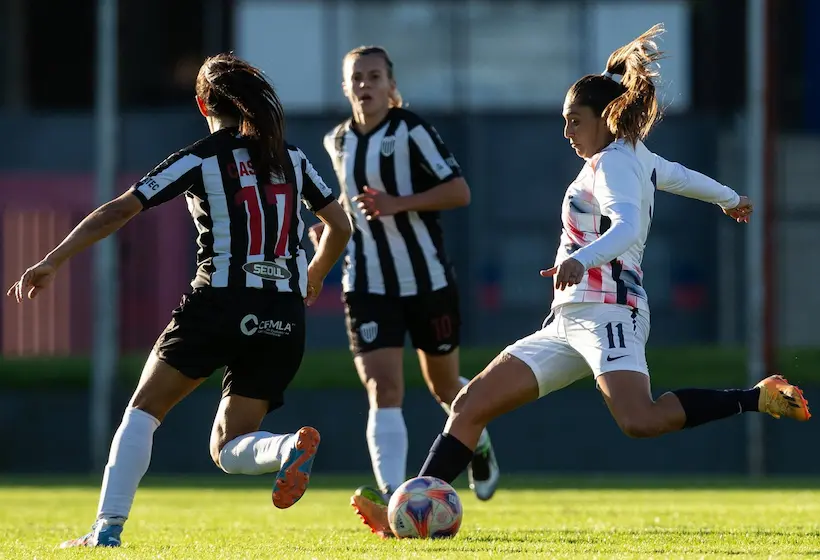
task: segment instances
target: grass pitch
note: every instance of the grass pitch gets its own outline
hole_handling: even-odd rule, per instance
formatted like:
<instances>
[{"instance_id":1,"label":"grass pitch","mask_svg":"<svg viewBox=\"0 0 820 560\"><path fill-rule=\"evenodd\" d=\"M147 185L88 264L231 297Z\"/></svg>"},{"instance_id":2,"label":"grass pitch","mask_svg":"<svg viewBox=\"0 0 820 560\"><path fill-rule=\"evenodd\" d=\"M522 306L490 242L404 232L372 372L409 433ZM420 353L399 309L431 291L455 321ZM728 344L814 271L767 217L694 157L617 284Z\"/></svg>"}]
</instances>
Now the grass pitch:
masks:
<instances>
[{"instance_id":1,"label":"grass pitch","mask_svg":"<svg viewBox=\"0 0 820 560\"><path fill-rule=\"evenodd\" d=\"M794 558L820 555L820 481L770 480L755 484L726 479L692 480L588 478L580 479L505 477L503 486L489 503L478 502L461 481L456 483L466 511L461 531L454 539L433 541L380 541L361 524L347 503L352 490L370 477L332 477L318 473L304 499L288 510L275 510L270 503L269 477L146 478L123 536L125 545L122 549L78 550L54 550L59 541L83 535L92 519L98 497L97 480L0 479L0 559L102 558L159 559L354 558L358 559L439 558L710 558L719 557Z\"/></svg>"}]
</instances>

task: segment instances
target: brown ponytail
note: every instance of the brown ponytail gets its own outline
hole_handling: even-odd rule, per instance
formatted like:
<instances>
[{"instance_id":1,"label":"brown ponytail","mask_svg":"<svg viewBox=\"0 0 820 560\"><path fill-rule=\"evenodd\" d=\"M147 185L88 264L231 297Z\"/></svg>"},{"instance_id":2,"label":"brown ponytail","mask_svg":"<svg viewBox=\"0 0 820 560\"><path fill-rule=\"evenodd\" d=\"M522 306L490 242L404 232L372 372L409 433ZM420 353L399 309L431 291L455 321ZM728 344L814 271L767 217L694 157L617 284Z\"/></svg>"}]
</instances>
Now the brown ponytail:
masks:
<instances>
[{"instance_id":1,"label":"brown ponytail","mask_svg":"<svg viewBox=\"0 0 820 560\"><path fill-rule=\"evenodd\" d=\"M607 61L606 70L603 75L589 75L580 79L571 87L568 95L577 103L590 107L596 115L606 120L609 129L616 138L623 138L633 144L647 136L653 126L662 116L657 102L656 89L653 79L659 75L655 64L663 57L654 40L665 30L662 24L657 24L634 40L613 52ZM619 74L623 79L619 83L611 77Z\"/></svg>"},{"instance_id":2,"label":"brown ponytail","mask_svg":"<svg viewBox=\"0 0 820 560\"><path fill-rule=\"evenodd\" d=\"M286 159L285 146L284 109L272 85L266 79L262 71L230 53L223 53L207 59L201 68L197 79L196 92L214 116L229 116L239 119L240 135L255 140L251 155L258 174L262 177L283 173Z\"/></svg>"},{"instance_id":3,"label":"brown ponytail","mask_svg":"<svg viewBox=\"0 0 820 560\"><path fill-rule=\"evenodd\" d=\"M626 139L633 144L645 138L660 116L653 78L660 76L655 63L662 58L662 53L658 49L654 39L664 31L663 24L657 24L628 44L614 51L607 60L606 73L623 76L620 84L626 91L607 105L600 116L605 119L610 130L617 137Z\"/></svg>"}]
</instances>

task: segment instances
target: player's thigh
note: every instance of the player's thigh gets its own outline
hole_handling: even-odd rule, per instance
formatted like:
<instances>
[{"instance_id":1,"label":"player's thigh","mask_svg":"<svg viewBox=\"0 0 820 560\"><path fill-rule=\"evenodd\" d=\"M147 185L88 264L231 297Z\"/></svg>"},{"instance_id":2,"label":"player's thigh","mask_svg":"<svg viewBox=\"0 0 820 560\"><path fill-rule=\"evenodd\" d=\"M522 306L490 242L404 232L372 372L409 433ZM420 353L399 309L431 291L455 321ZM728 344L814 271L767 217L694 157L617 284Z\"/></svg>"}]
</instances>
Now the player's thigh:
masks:
<instances>
[{"instance_id":1,"label":"player's thigh","mask_svg":"<svg viewBox=\"0 0 820 560\"><path fill-rule=\"evenodd\" d=\"M141 410L162 421L168 412L180 401L201 384L205 378L192 378L183 374L173 367L159 360L153 350L145 363L139 382L128 405Z\"/></svg>"},{"instance_id":2,"label":"player's thigh","mask_svg":"<svg viewBox=\"0 0 820 560\"><path fill-rule=\"evenodd\" d=\"M241 301L237 299L235 314L232 321L228 325L225 340L230 346L229 357L223 378L222 397L236 396L267 402L266 413L284 404L284 392L295 376L301 364L305 349L305 310L304 303L299 294L283 293L264 294L251 293Z\"/></svg>"},{"instance_id":3,"label":"player's thigh","mask_svg":"<svg viewBox=\"0 0 820 560\"><path fill-rule=\"evenodd\" d=\"M445 356L460 346L461 322L459 292L456 285L451 285L433 292L402 298L404 313L407 319L407 327L413 347L429 356Z\"/></svg>"},{"instance_id":4,"label":"player's thigh","mask_svg":"<svg viewBox=\"0 0 820 560\"><path fill-rule=\"evenodd\" d=\"M505 351L501 353L480 373L461 389L451 406L450 413L444 431L473 449L478 441L482 428L495 419L539 398L539 385L529 366L521 360Z\"/></svg>"},{"instance_id":5,"label":"player's thigh","mask_svg":"<svg viewBox=\"0 0 820 560\"><path fill-rule=\"evenodd\" d=\"M345 293L344 298L347 333L355 366L361 382L368 392L372 407L389 407L400 406L403 396L403 353L406 330L405 316L399 298L367 293Z\"/></svg>"},{"instance_id":6,"label":"player's thigh","mask_svg":"<svg viewBox=\"0 0 820 560\"><path fill-rule=\"evenodd\" d=\"M623 431L629 434L639 431L641 426L647 426L651 416L654 403L651 392L650 381L648 376L640 372L619 370L603 373L597 377L597 384L611 414Z\"/></svg>"},{"instance_id":7,"label":"player's thigh","mask_svg":"<svg viewBox=\"0 0 820 560\"><path fill-rule=\"evenodd\" d=\"M404 392L403 363L403 348L388 347L354 355L354 365L360 380L367 393L370 409L402 407Z\"/></svg>"},{"instance_id":8,"label":"player's thigh","mask_svg":"<svg viewBox=\"0 0 820 560\"><path fill-rule=\"evenodd\" d=\"M559 328L561 320L556 314L551 314L540 330L509 345L503 352L515 357L528 366L537 383L540 397L561 389L582 378L591 375L591 371L585 360L567 341Z\"/></svg>"},{"instance_id":9,"label":"player's thigh","mask_svg":"<svg viewBox=\"0 0 820 560\"><path fill-rule=\"evenodd\" d=\"M640 373L648 377L649 373L645 352L645 347L649 337L650 321L648 313L620 305L597 303L584 303L582 304L568 304L562 308L568 342L586 361L597 379L601 374L618 371L631 371Z\"/></svg>"},{"instance_id":10,"label":"player's thigh","mask_svg":"<svg viewBox=\"0 0 820 560\"><path fill-rule=\"evenodd\" d=\"M162 420L169 410L225 362L225 356L218 342L220 334L217 326L221 318L219 305L215 304L207 292L196 291L184 295L180 304L172 313L172 319L158 338L144 368L138 385L129 405L145 411Z\"/></svg>"},{"instance_id":11,"label":"player's thigh","mask_svg":"<svg viewBox=\"0 0 820 560\"><path fill-rule=\"evenodd\" d=\"M209 376L217 369L225 365L227 356L223 342L224 336L224 324L229 315L230 302L226 302L226 295L219 292L217 288L203 288L184 295L180 304L172 313L171 320L154 345L154 351L158 359L192 379L201 379Z\"/></svg>"},{"instance_id":12,"label":"player's thigh","mask_svg":"<svg viewBox=\"0 0 820 560\"><path fill-rule=\"evenodd\" d=\"M242 435L258 431L262 421L268 412L269 400L245 397L237 395L227 395L222 398L215 416L211 435L210 446L211 455L218 464L218 454L227 443Z\"/></svg>"}]
</instances>

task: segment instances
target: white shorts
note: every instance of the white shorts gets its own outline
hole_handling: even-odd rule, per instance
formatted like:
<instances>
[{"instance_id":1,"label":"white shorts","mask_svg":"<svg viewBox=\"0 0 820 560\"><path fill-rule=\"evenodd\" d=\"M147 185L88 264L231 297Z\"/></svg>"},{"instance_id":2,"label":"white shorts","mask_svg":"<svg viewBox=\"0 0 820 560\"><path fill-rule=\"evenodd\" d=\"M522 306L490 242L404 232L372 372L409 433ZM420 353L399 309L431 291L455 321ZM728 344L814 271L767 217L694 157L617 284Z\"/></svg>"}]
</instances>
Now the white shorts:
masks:
<instances>
[{"instance_id":1,"label":"white shorts","mask_svg":"<svg viewBox=\"0 0 820 560\"><path fill-rule=\"evenodd\" d=\"M540 330L508 346L505 352L521 360L531 368L539 384L539 397L555 391L591 374L596 378L602 373L623 370L640 372L649 375L645 354L645 347L650 331L650 313L621 305L598 303L569 303L554 309L544 322Z\"/></svg>"}]
</instances>

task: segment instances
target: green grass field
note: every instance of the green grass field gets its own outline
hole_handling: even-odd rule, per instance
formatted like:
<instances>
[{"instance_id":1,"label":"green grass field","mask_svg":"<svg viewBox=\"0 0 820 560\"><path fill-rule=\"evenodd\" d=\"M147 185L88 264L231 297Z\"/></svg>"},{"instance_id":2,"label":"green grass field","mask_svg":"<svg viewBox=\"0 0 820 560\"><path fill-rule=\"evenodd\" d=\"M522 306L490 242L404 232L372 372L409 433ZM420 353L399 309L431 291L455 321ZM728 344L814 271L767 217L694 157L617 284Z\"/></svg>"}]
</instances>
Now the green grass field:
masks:
<instances>
[{"instance_id":1,"label":"green grass field","mask_svg":"<svg viewBox=\"0 0 820 560\"><path fill-rule=\"evenodd\" d=\"M680 386L725 387L741 387L746 385L745 350L737 348L707 347L650 348L646 351L654 386L667 388ZM91 365L89 357L72 357L13 358L7 357L0 358L0 388L86 388L89 384ZM359 388L359 384L349 352L345 349L308 351L292 388ZM779 370L792 382L804 385L820 385L820 348L804 349L780 349L779 354ZM463 375L471 377L480 372L502 347L493 348L462 348L461 367ZM144 354L125 356L121 362L119 381L126 387L132 386L138 377L148 351ZM415 356L409 351L404 354L407 387L419 387L423 385ZM211 383L219 384L219 376L213 376Z\"/></svg>"},{"instance_id":2,"label":"green grass field","mask_svg":"<svg viewBox=\"0 0 820 560\"><path fill-rule=\"evenodd\" d=\"M232 477L169 479L147 477L124 533L125 548L117 550L54 550L56 543L86 532L97 503L97 480L0 479L0 559L86 558L171 559L340 558L615 558L800 558L820 555L820 481L767 481L751 485L738 479L696 480L587 478L583 480L508 478L491 502L478 502L460 480L457 484L465 509L462 529L454 539L433 541L381 541L368 532L348 506L350 492L368 477L330 477L319 474L303 499L289 510L275 510L269 502L268 477Z\"/></svg>"}]
</instances>

